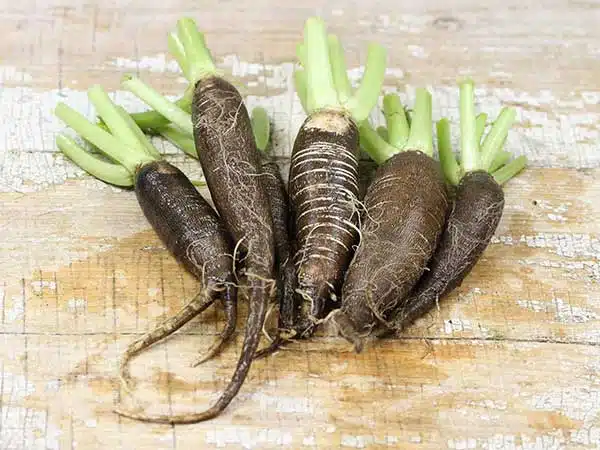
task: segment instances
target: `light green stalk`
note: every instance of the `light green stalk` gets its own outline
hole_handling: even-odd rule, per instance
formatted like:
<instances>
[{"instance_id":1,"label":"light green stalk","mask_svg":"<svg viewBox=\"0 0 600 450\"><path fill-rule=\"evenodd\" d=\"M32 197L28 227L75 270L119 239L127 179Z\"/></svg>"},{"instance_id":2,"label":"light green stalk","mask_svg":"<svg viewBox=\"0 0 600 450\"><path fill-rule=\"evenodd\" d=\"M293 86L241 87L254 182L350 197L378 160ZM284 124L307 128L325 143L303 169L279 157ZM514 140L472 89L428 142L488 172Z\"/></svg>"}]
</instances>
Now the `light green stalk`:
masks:
<instances>
[{"instance_id":1,"label":"light green stalk","mask_svg":"<svg viewBox=\"0 0 600 450\"><path fill-rule=\"evenodd\" d=\"M476 169L479 165L479 144L477 140L476 119L474 109L474 86L472 81L468 80L460 84L460 119L461 141L461 165L464 171L468 172Z\"/></svg>"},{"instance_id":2,"label":"light green stalk","mask_svg":"<svg viewBox=\"0 0 600 450\"><path fill-rule=\"evenodd\" d=\"M251 122L257 148L262 152L266 152L270 139L270 121L267 113L265 109L261 107L255 107L251 113Z\"/></svg>"},{"instance_id":3,"label":"light green stalk","mask_svg":"<svg viewBox=\"0 0 600 450\"><path fill-rule=\"evenodd\" d=\"M526 167L527 159L523 156L509 162L511 156L509 152L502 150L506 141L509 130L515 118L515 111L510 108L503 108L487 135L482 139L488 114L482 113L475 117L474 107L473 82L468 80L459 84L460 96L461 161L460 165L456 162L450 147L450 131L447 119L443 119L438 122L438 147L442 168L447 179L450 183L456 185L465 174L474 171L485 171L493 175L500 184L504 183L517 174Z\"/></svg>"},{"instance_id":4,"label":"light green stalk","mask_svg":"<svg viewBox=\"0 0 600 450\"><path fill-rule=\"evenodd\" d=\"M522 171L526 166L527 162L527 158L524 156L520 156L492 174L495 180L501 185L505 183L512 178Z\"/></svg>"},{"instance_id":5,"label":"light green stalk","mask_svg":"<svg viewBox=\"0 0 600 450\"><path fill-rule=\"evenodd\" d=\"M406 116L404 108L397 94L386 94L383 99L383 110L387 128L388 142L393 146L400 148L406 143L410 132L410 128Z\"/></svg>"},{"instance_id":6,"label":"light green stalk","mask_svg":"<svg viewBox=\"0 0 600 450\"><path fill-rule=\"evenodd\" d=\"M167 119L183 131L191 135L193 134L193 128L190 114L184 111L148 85L132 75L128 75L124 77L122 85L125 89L131 92L141 100Z\"/></svg>"},{"instance_id":7,"label":"light green stalk","mask_svg":"<svg viewBox=\"0 0 600 450\"><path fill-rule=\"evenodd\" d=\"M372 43L369 47L365 71L361 83L356 91L352 92L351 84L348 79L342 46L337 37L333 35L327 35L325 24L321 18L313 17L306 21L304 31L304 42L298 45L296 51L299 60L304 69L304 75L295 75L296 89L303 89L306 85L306 94L298 92L300 98L306 98L304 109L309 114L320 109L329 109L347 111L357 124L364 121L376 104L384 78L386 53L380 45Z\"/></svg>"},{"instance_id":8,"label":"light green stalk","mask_svg":"<svg viewBox=\"0 0 600 450\"><path fill-rule=\"evenodd\" d=\"M461 176L461 169L452 150L450 124L448 120L444 118L437 122L437 130L438 150L440 162L443 172L448 182L454 185L459 183Z\"/></svg>"},{"instance_id":9,"label":"light green stalk","mask_svg":"<svg viewBox=\"0 0 600 450\"><path fill-rule=\"evenodd\" d=\"M98 86L94 86L88 90L88 98L93 104L104 126L96 125L89 121L79 113L63 103L59 103L54 112L62 121L114 162L108 162L87 151L72 139L64 135L57 136L56 141L58 147L63 153L84 170L97 178L109 183L121 186L129 186L133 185L136 172L142 166L160 158L160 155L133 120L121 107L114 104L104 90Z\"/></svg>"}]
</instances>

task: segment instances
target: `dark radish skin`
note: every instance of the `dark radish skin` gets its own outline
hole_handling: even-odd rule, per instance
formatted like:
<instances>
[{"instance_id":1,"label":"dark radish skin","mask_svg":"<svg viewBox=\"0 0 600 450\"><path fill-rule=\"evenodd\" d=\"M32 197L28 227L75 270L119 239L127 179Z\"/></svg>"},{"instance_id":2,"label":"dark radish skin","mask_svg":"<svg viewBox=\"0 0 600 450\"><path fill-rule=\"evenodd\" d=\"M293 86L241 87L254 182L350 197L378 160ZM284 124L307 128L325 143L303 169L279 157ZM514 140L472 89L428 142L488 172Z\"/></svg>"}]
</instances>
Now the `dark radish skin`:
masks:
<instances>
[{"instance_id":1,"label":"dark radish skin","mask_svg":"<svg viewBox=\"0 0 600 450\"><path fill-rule=\"evenodd\" d=\"M442 298L459 286L481 257L491 240L501 219L504 206L504 193L501 186L525 167L526 160L523 156L505 165L508 153L501 151L509 129L514 119L514 111L504 108L485 139L481 142L487 115L481 114L476 120L473 110L473 84L469 80L460 84L461 108L461 164L458 164L451 149L449 123L445 118L438 122L438 147L441 161L448 183L456 188L452 206L442 237L425 273L413 291L395 311L392 327L400 332L414 321L434 308Z\"/></svg>"},{"instance_id":2,"label":"dark radish skin","mask_svg":"<svg viewBox=\"0 0 600 450\"><path fill-rule=\"evenodd\" d=\"M489 173L482 171L475 171L467 174L462 178L457 188L451 212L440 241L427 270L411 294L395 314L393 327L400 331L433 308L441 298L460 285L484 252L493 236L501 218L504 205L504 191Z\"/></svg>"},{"instance_id":3,"label":"dark radish skin","mask_svg":"<svg viewBox=\"0 0 600 450\"><path fill-rule=\"evenodd\" d=\"M196 300L189 303L181 310L159 327L130 344L122 361L122 368L131 357L176 331L209 306L217 297L221 298L226 318L226 324L220 336L203 356L202 360L210 359L220 351L224 344L228 342L235 330L237 316L236 289L232 266L232 245L224 225L214 210L198 192L189 179L177 168L165 161L157 161L143 166L136 172L135 190L138 201L146 217L168 249L187 270L201 280L203 287Z\"/></svg>"},{"instance_id":4,"label":"dark radish skin","mask_svg":"<svg viewBox=\"0 0 600 450\"><path fill-rule=\"evenodd\" d=\"M362 351L365 339L377 335L382 327L388 326L392 314L400 302L408 295L423 273L436 247L444 225L448 208L448 195L443 175L438 163L431 156L433 152L431 112L431 96L426 90L418 88L414 115L410 129L398 97L392 94L384 98L385 115L389 130L387 143L366 121L361 125L360 132L364 148L379 165L364 198L364 212L361 219L361 240L346 274L342 291L342 306L330 316L340 335L352 343L356 352Z\"/></svg>"},{"instance_id":5,"label":"dark radish skin","mask_svg":"<svg viewBox=\"0 0 600 450\"><path fill-rule=\"evenodd\" d=\"M108 162L88 153L71 139L61 135L57 139L58 147L74 162L94 176L108 183L134 188L140 206L145 216L167 248L184 267L201 281L200 293L176 314L158 327L130 344L121 361L119 375L125 388L129 389L127 363L133 356L176 331L220 298L223 302L227 318L227 324L221 337L216 340L212 351L220 346L230 333L229 328L236 320L236 289L233 277L232 246L228 234L213 208L199 193L189 179L178 169L160 158L159 154L123 109L113 104L105 92L96 85L89 90L89 97L101 116L103 127L93 125L77 112L62 103L57 106L55 114L96 147L119 164Z\"/></svg>"},{"instance_id":6,"label":"dark radish skin","mask_svg":"<svg viewBox=\"0 0 600 450\"><path fill-rule=\"evenodd\" d=\"M264 357L276 351L292 332L296 315L295 295L294 295L296 279L292 255L292 245L290 236L289 209L288 195L278 164L269 156L270 142L270 122L266 112L263 108L258 107L253 109L251 119L257 147L261 152L262 157L261 164L262 171L261 182L268 195L273 225L275 244L275 263L277 274L277 296L279 309L277 334L269 346L258 351L255 355L255 360Z\"/></svg>"},{"instance_id":7,"label":"dark radish skin","mask_svg":"<svg viewBox=\"0 0 600 450\"><path fill-rule=\"evenodd\" d=\"M118 410L119 414L137 420L158 423L194 423L210 419L220 414L238 393L248 373L258 345L268 305L275 295L276 285L274 277L274 242L273 223L267 194L261 182L261 157L254 140L249 116L240 94L231 84L219 76L201 35L192 19L183 19L178 22L178 34L185 56L182 60L190 83L194 88L192 101L191 116L136 78L130 76L122 85L164 116L183 132L193 135L198 156L213 202L235 245L234 254L238 262L243 264L249 299L249 311L242 350L232 378L215 403L203 412L175 415L159 415L151 416L141 412Z\"/></svg>"},{"instance_id":8,"label":"dark radish skin","mask_svg":"<svg viewBox=\"0 0 600 450\"><path fill-rule=\"evenodd\" d=\"M359 210L359 188L358 167L359 137L357 124L366 119L377 101L385 70L385 50L376 44L370 44L365 73L360 87L353 93L349 83L341 44L335 35L327 36L324 23L319 18L311 18L306 21L303 43L298 46L298 57L304 69L295 73L296 90L308 116L300 128L294 143L288 180L288 188L292 227L292 238L296 246L294 259L297 281L297 313L293 333L298 338L310 337L316 328L339 303L339 296L344 274L358 240Z\"/></svg>"},{"instance_id":9,"label":"dark radish skin","mask_svg":"<svg viewBox=\"0 0 600 450\"><path fill-rule=\"evenodd\" d=\"M358 147L359 141L358 130L354 122L348 115L336 111L322 110L314 113L305 120L296 138L292 153L289 177L289 194L291 205L291 214L298 251L295 256L297 279L297 291L304 300L296 326L301 338L312 332L319 319L323 318L337 298L343 279L343 268L348 267L352 254L352 248L358 237Z\"/></svg>"},{"instance_id":10,"label":"dark radish skin","mask_svg":"<svg viewBox=\"0 0 600 450\"><path fill-rule=\"evenodd\" d=\"M268 154L270 146L270 122L266 111L261 107L255 107L251 114L251 122L256 144L261 153L261 175L260 179L268 196L273 223L273 228L275 240L275 264L277 275L277 296L279 307L278 334L270 345L256 353L255 358L265 357L277 350L291 332L296 315L294 302L295 276L289 231L289 211L288 194L277 163ZM138 113L138 119L149 129L154 130L189 155L197 159L198 157L194 144L193 137L173 128L169 121L155 111L149 111L144 113ZM132 114L132 118L136 118L136 114Z\"/></svg>"},{"instance_id":11,"label":"dark radish skin","mask_svg":"<svg viewBox=\"0 0 600 450\"><path fill-rule=\"evenodd\" d=\"M417 282L425 269L431 255L435 249L444 223L447 207L447 193L442 175L437 163L430 157L420 152L408 150L395 155L379 167L364 199L364 208L369 213L364 216L361 231L361 242L346 275L343 289L341 310L333 318L341 334L353 344L358 353L362 350L364 337L376 332L378 327L387 323L399 300L405 297Z\"/></svg>"}]
</instances>

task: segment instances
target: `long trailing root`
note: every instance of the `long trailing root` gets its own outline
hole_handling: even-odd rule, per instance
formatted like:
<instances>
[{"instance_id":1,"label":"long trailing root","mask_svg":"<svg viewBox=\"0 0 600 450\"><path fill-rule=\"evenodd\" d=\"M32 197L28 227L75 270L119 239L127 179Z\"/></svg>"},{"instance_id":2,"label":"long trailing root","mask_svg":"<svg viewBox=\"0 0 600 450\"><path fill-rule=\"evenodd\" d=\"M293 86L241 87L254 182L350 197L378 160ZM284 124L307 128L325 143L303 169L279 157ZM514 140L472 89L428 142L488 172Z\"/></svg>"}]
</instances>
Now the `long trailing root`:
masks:
<instances>
[{"instance_id":1,"label":"long trailing root","mask_svg":"<svg viewBox=\"0 0 600 450\"><path fill-rule=\"evenodd\" d=\"M215 300L214 296L207 295L207 290L203 289L186 305L177 313L173 316L169 318L156 328L142 336L130 344L124 353L121 360L119 368L119 379L123 387L127 393L131 394L130 375L128 363L131 359L154 344L168 337L186 324L213 304Z\"/></svg>"},{"instance_id":2,"label":"long trailing root","mask_svg":"<svg viewBox=\"0 0 600 450\"><path fill-rule=\"evenodd\" d=\"M250 298L255 300L251 304L246 327L246 335L243 345L242 351L235 370L230 382L214 405L199 413L188 413L173 415L160 414L156 415L150 415L140 411L126 410L118 407L114 409L115 413L128 418L146 422L172 424L190 424L208 420L217 416L225 409L240 390L250 368L258 344L263 323L270 298L274 295L275 285L275 280L265 278L259 275L247 274L250 279Z\"/></svg>"},{"instance_id":3,"label":"long trailing root","mask_svg":"<svg viewBox=\"0 0 600 450\"><path fill-rule=\"evenodd\" d=\"M192 362L191 366L196 367L211 359L222 351L223 347L227 344L235 332L237 319L237 304L236 299L229 298L231 291L227 290L224 301L224 310L226 318L226 322L225 327L218 338L214 342L204 355L200 355Z\"/></svg>"}]
</instances>

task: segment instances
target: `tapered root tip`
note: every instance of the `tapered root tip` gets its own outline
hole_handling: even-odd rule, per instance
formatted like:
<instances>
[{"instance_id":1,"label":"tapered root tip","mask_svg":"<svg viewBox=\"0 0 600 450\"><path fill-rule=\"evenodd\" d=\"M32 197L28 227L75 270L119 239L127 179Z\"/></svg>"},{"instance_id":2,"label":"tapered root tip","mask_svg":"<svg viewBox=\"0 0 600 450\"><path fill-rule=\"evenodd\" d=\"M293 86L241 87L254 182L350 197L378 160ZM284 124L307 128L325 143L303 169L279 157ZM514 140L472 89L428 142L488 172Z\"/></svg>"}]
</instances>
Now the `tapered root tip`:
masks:
<instances>
[{"instance_id":1,"label":"tapered root tip","mask_svg":"<svg viewBox=\"0 0 600 450\"><path fill-rule=\"evenodd\" d=\"M364 345L364 338L356 331L356 327L349 317L345 313L339 310L334 314L332 315L331 319L336 327L339 335L343 337L354 346L355 353L361 353L363 349Z\"/></svg>"}]
</instances>

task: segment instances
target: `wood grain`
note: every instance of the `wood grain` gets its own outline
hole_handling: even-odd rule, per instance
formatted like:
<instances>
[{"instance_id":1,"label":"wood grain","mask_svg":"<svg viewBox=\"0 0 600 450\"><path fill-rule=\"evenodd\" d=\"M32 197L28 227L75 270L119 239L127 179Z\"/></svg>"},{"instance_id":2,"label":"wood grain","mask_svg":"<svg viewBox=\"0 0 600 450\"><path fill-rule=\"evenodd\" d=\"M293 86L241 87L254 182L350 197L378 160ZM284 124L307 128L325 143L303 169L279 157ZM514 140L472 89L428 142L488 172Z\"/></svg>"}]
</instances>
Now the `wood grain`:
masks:
<instances>
[{"instance_id":1,"label":"wood grain","mask_svg":"<svg viewBox=\"0 0 600 450\"><path fill-rule=\"evenodd\" d=\"M300 5L260 0L247 5L237 2L158 1L1 2L0 82L0 326L0 449L352 448L455 449L600 449L600 202L600 90L598 4L584 1L492 2L425 0L417 3L382 0L370 3L308 0ZM52 139L59 128L50 111L63 98L82 109L88 108L84 91L95 82L115 91L124 72L135 71L164 93L175 94L183 88L165 55L165 36L182 14L193 14L206 33L211 50L253 104L271 106L275 121L277 151L284 171L295 128L302 116L285 81L305 17L319 12L345 43L352 68L363 62L367 39L383 41L390 53L387 87L410 90L425 83L434 92L435 114L457 118L455 80L468 73L477 81L479 106L496 111L504 102L516 106L519 120L506 148L531 157L531 167L506 186L507 207L494 241L462 286L400 337L373 342L358 356L327 328L309 342L292 344L271 358L255 363L241 393L222 416L208 423L174 427L143 424L119 418L110 412L116 401L132 402L119 391L115 376L117 359L127 343L177 310L193 295L198 283L175 263L143 218L132 192L109 187L82 174L55 152ZM172 338L132 361L132 372L137 382L135 396L155 411L195 410L213 400L232 372L241 343L243 313L235 342L221 357L194 370L188 366L197 352L206 348L223 323L221 313L211 310ZM170 160L196 178L200 175L197 163L161 146ZM119 101L132 104L121 92L115 94Z\"/></svg>"}]
</instances>

